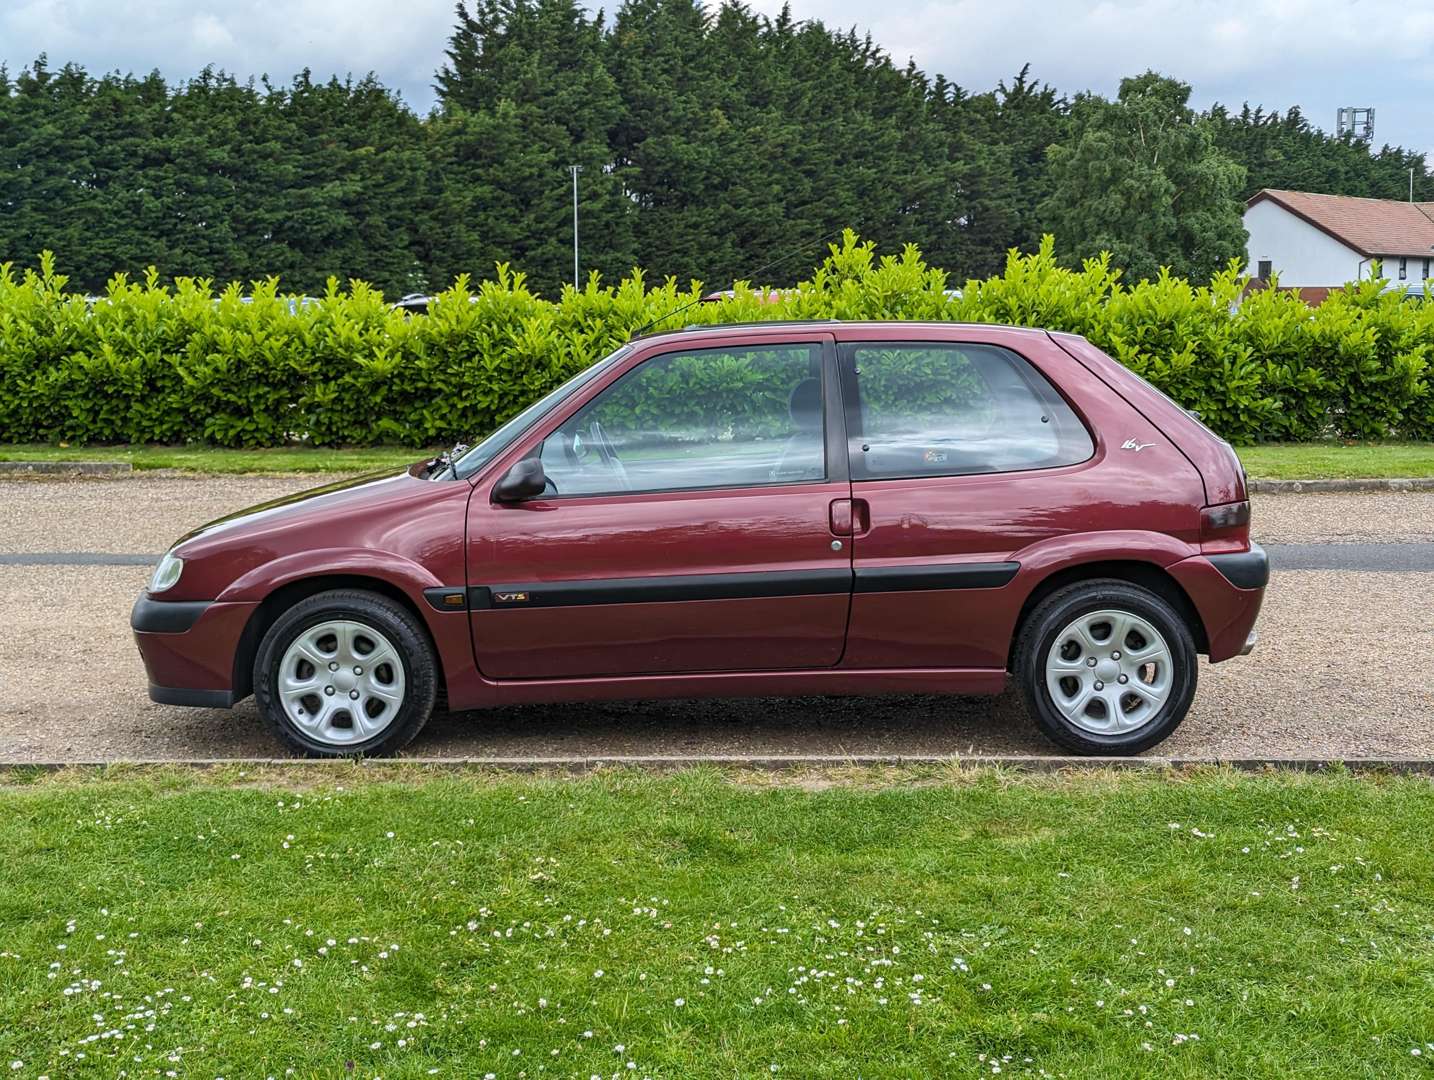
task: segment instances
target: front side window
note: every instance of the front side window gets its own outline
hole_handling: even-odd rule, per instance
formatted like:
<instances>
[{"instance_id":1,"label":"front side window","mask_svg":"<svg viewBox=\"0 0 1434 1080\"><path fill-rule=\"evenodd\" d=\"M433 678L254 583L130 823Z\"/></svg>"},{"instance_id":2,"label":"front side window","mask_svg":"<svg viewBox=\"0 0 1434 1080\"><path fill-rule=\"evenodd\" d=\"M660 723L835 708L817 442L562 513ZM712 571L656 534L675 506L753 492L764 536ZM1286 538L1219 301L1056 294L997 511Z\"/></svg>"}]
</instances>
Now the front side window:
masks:
<instances>
[{"instance_id":1,"label":"front side window","mask_svg":"<svg viewBox=\"0 0 1434 1080\"><path fill-rule=\"evenodd\" d=\"M576 413L544 441L540 458L552 489L560 496L751 486L818 481L825 477L825 461L820 344L791 344L699 349L661 355L640 364Z\"/></svg>"},{"instance_id":2,"label":"front side window","mask_svg":"<svg viewBox=\"0 0 1434 1080\"><path fill-rule=\"evenodd\" d=\"M1066 402L1032 365L1008 349L984 344L913 343L860 343L844 346L846 362L855 373L857 407L850 416L853 476L869 479L997 473L1062 466L1085 461L1095 452L1090 434Z\"/></svg>"}]
</instances>

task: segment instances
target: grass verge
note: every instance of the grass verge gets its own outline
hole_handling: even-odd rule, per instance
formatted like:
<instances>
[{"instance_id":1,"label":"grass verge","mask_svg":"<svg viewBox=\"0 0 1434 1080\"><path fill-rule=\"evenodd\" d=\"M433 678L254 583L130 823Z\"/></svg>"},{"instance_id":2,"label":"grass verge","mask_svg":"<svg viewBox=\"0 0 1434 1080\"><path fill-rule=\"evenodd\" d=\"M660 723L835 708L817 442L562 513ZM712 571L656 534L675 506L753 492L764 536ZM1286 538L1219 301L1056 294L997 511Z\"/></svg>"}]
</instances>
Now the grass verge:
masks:
<instances>
[{"instance_id":1,"label":"grass verge","mask_svg":"<svg viewBox=\"0 0 1434 1080\"><path fill-rule=\"evenodd\" d=\"M11 774L0 799L0 1058L8 1076L570 1076L641 1077L1152 1076L1425 1075L1434 1053L1434 855L1427 842L1434 790L1426 780L1207 771L1175 776L1111 773L1016 777L992 771L883 773L875 782L728 776L708 769L664 776L615 772L579 779L338 770L312 774L133 773L98 779Z\"/></svg>"},{"instance_id":2,"label":"grass verge","mask_svg":"<svg viewBox=\"0 0 1434 1080\"><path fill-rule=\"evenodd\" d=\"M0 444L0 461L128 461L135 470L169 469L212 474L321 473L356 474L386 468L401 468L439 452L397 447L342 449L289 448L240 450L188 446L174 447L140 445L65 447L30 444Z\"/></svg>"},{"instance_id":3,"label":"grass verge","mask_svg":"<svg viewBox=\"0 0 1434 1080\"><path fill-rule=\"evenodd\" d=\"M0 461L130 461L136 470L168 469L217 474L274 473L326 473L355 474L383 468L399 468L438 453L438 449L420 450L397 447L350 449L298 448L239 450L196 447L133 446L65 447L28 444L0 444ZM1274 444L1237 448L1250 477L1273 479L1368 478L1406 478L1434 476L1434 443L1320 444Z\"/></svg>"},{"instance_id":4,"label":"grass verge","mask_svg":"<svg viewBox=\"0 0 1434 1080\"><path fill-rule=\"evenodd\" d=\"M1237 452L1249 475L1254 478L1300 480L1317 479L1392 478L1424 478L1434 476L1434 443L1412 443L1344 444L1323 442L1306 444L1270 444L1237 448Z\"/></svg>"}]
</instances>

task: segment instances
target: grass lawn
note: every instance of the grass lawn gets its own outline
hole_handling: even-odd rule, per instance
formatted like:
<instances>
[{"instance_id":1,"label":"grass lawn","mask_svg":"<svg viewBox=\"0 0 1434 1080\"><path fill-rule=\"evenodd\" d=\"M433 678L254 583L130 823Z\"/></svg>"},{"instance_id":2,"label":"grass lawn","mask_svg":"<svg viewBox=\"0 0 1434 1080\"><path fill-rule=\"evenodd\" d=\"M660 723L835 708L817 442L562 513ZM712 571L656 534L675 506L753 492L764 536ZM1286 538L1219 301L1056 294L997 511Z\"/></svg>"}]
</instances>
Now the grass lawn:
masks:
<instances>
[{"instance_id":1,"label":"grass lawn","mask_svg":"<svg viewBox=\"0 0 1434 1080\"><path fill-rule=\"evenodd\" d=\"M318 449L298 447L277 449L236 450L192 446L174 447L140 445L65 447L31 444L0 444L0 461L129 461L136 470L170 469L219 474L272 473L325 473L356 474L384 468L401 468L438 453L437 449L423 450L395 447L352 449Z\"/></svg>"},{"instance_id":2,"label":"grass lawn","mask_svg":"<svg viewBox=\"0 0 1434 1080\"><path fill-rule=\"evenodd\" d=\"M1434 788L1427 780L1293 775L1087 773L1051 777L953 771L855 774L855 783L696 772L665 776L615 772L582 779L425 774L414 767L343 767L263 773L0 776L0 1074L9 1077L532 1077L1291 1076L1428 1076L1434 1059Z\"/></svg>"},{"instance_id":3,"label":"grass lawn","mask_svg":"<svg viewBox=\"0 0 1434 1080\"><path fill-rule=\"evenodd\" d=\"M1346 445L1332 442L1307 444L1272 444L1236 448L1250 477L1275 479L1362 478L1417 478L1434 476L1434 443L1391 443Z\"/></svg>"},{"instance_id":4,"label":"grass lawn","mask_svg":"<svg viewBox=\"0 0 1434 1080\"><path fill-rule=\"evenodd\" d=\"M130 461L136 470L171 469L212 473L326 473L355 474L383 468L398 468L437 453L439 449L417 450L398 447L355 449L322 449L302 448L237 450L190 447L136 446L64 447L27 444L0 444L0 461L38 460L49 461ZM1434 443L1402 443L1345 445L1336 443L1274 444L1237 448L1250 477L1280 479L1424 477L1434 476Z\"/></svg>"}]
</instances>

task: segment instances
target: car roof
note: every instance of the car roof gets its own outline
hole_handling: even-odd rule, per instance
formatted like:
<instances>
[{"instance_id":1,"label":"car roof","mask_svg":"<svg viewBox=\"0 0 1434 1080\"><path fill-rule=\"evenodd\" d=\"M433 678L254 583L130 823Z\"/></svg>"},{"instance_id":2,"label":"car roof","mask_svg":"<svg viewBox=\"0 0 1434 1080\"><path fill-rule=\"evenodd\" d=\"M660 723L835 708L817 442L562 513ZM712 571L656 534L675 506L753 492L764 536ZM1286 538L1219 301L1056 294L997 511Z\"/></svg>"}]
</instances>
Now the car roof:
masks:
<instances>
[{"instance_id":1,"label":"car roof","mask_svg":"<svg viewBox=\"0 0 1434 1080\"><path fill-rule=\"evenodd\" d=\"M861 330L897 327L908 328L973 329L990 330L995 329L1039 335L1047 333L1044 329L1000 324L902 320L829 320L777 320L733 323L695 324L678 329L657 331L633 336L633 340L651 341L660 338L680 339L724 332L743 333L788 333L794 330Z\"/></svg>"}]
</instances>

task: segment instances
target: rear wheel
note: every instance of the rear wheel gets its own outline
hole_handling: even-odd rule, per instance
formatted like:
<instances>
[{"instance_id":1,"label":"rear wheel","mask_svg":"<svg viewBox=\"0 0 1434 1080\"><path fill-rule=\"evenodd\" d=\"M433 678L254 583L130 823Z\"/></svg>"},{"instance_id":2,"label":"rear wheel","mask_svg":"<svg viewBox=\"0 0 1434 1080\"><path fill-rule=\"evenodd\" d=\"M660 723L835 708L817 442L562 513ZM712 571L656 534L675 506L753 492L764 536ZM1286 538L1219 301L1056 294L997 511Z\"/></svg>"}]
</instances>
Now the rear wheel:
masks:
<instances>
[{"instance_id":1,"label":"rear wheel","mask_svg":"<svg viewBox=\"0 0 1434 1080\"><path fill-rule=\"evenodd\" d=\"M273 730L289 746L311 757L380 756L397 752L417 734L432 713L437 683L436 661L424 629L409 611L383 596L358 590L337 590L308 597L281 614L262 639L256 659L253 680L258 707Z\"/></svg>"},{"instance_id":2,"label":"rear wheel","mask_svg":"<svg viewBox=\"0 0 1434 1080\"><path fill-rule=\"evenodd\" d=\"M1198 657L1190 630L1176 609L1156 593L1120 580L1098 580L1073 584L1049 596L1025 621L1017 647L1015 672L1031 715L1050 738L1067 749L1086 754L1129 754L1146 750L1167 738L1185 717L1196 690Z\"/></svg>"}]
</instances>

